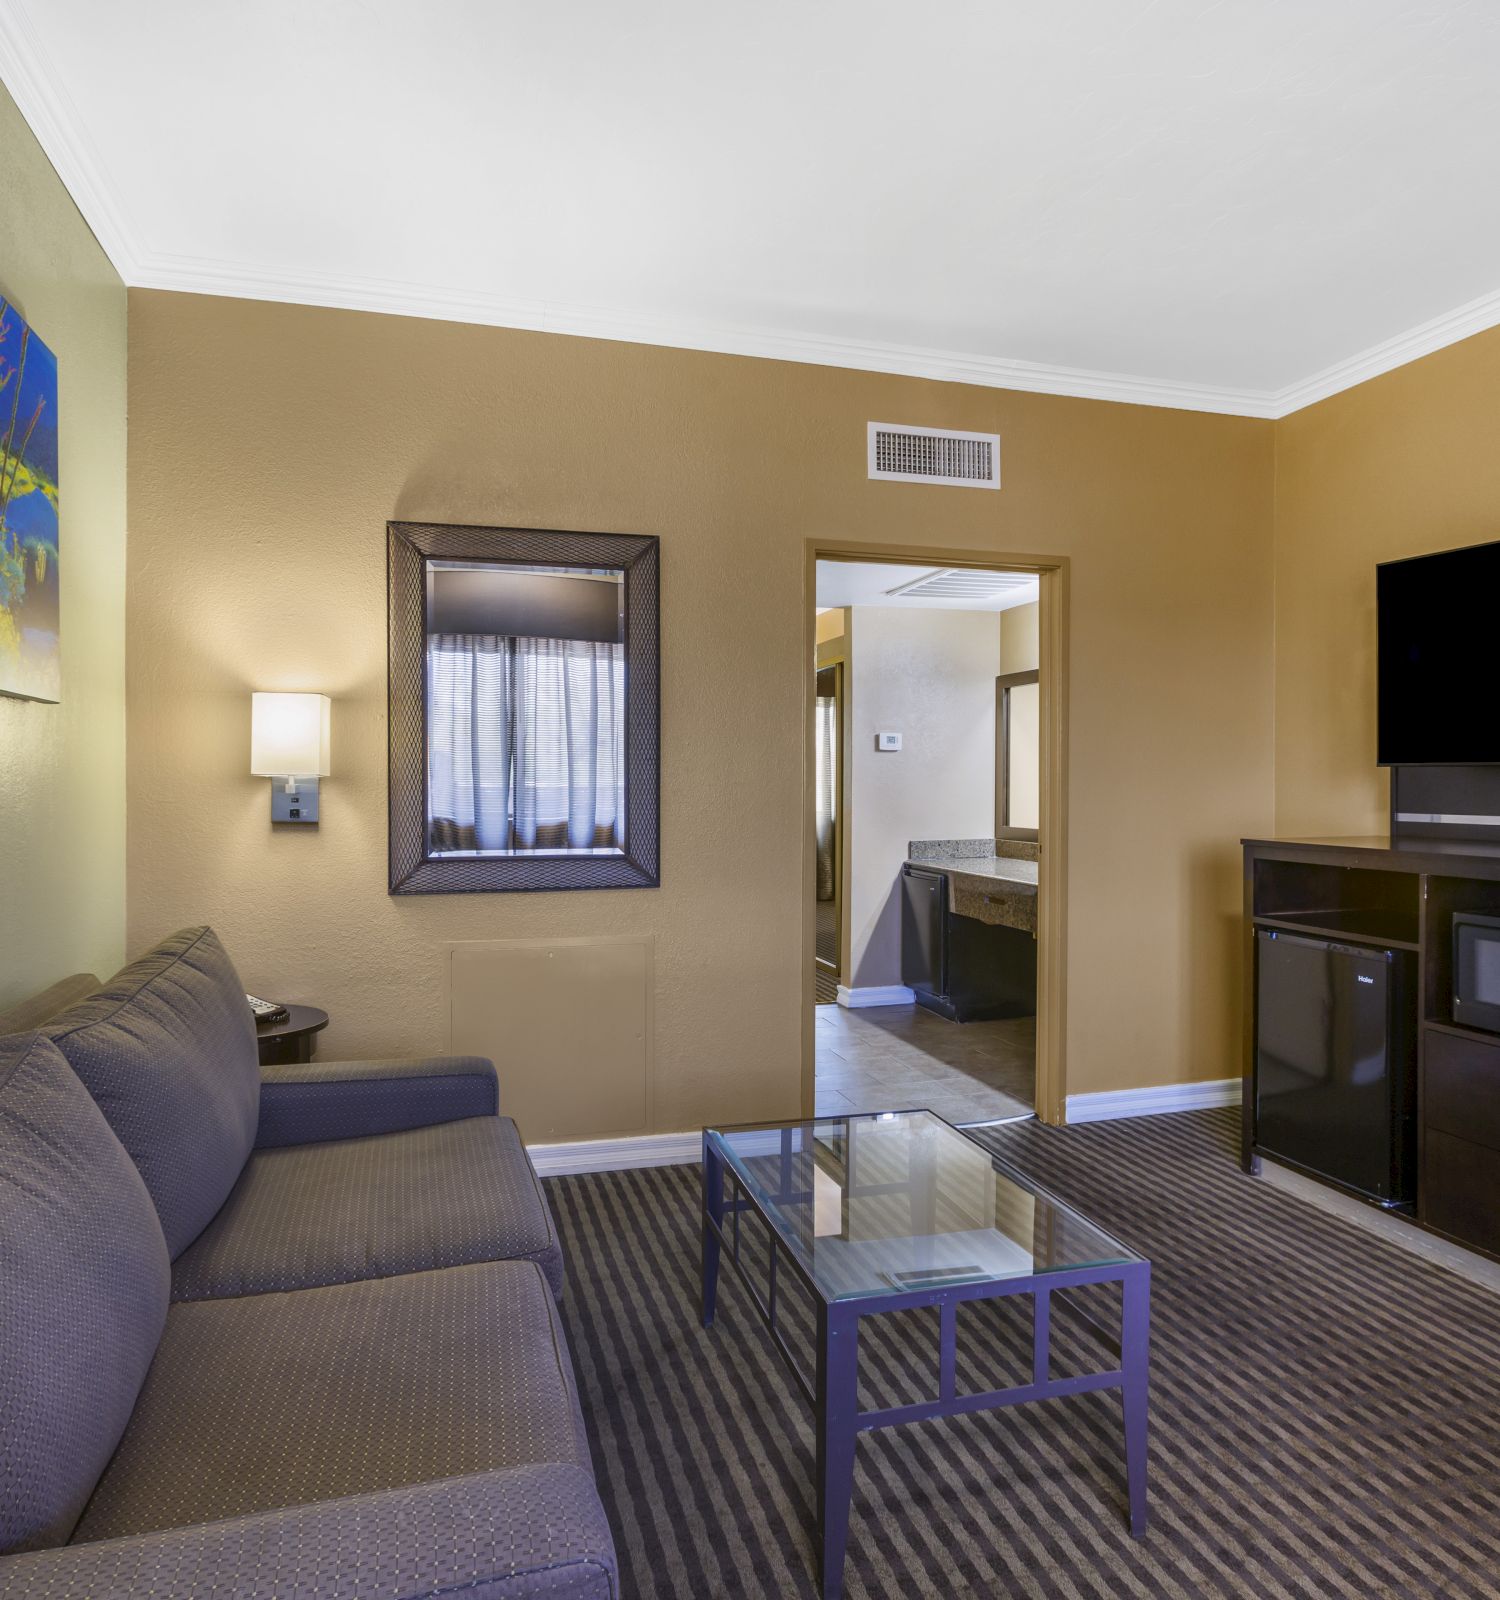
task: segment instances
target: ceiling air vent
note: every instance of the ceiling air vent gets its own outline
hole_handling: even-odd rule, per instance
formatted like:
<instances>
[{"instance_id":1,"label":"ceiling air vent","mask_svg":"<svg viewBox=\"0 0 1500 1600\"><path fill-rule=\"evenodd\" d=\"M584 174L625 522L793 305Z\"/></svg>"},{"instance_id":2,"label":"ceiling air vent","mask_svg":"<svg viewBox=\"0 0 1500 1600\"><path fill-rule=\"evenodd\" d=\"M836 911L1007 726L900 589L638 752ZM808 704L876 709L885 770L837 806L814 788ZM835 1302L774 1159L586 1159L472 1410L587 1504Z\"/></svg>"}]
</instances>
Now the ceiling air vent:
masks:
<instances>
[{"instance_id":1,"label":"ceiling air vent","mask_svg":"<svg viewBox=\"0 0 1500 1600\"><path fill-rule=\"evenodd\" d=\"M891 590L887 593L893 597L961 600L976 603L993 601L1027 588L1036 581L1031 575L970 569L940 569Z\"/></svg>"},{"instance_id":2,"label":"ceiling air vent","mask_svg":"<svg viewBox=\"0 0 1500 1600\"><path fill-rule=\"evenodd\" d=\"M872 422L868 424L868 472L869 478L954 485L994 489L1000 488L1000 442L999 435L936 430Z\"/></svg>"}]
</instances>

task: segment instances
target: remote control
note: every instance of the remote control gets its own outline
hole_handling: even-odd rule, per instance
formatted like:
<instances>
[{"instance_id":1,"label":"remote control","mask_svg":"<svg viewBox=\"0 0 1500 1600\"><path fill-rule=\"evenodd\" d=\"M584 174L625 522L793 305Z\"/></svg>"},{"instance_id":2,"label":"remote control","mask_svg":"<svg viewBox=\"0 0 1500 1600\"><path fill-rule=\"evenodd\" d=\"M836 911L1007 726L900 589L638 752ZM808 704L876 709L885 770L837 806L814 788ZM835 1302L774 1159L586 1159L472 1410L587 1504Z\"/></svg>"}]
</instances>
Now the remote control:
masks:
<instances>
[{"instance_id":1,"label":"remote control","mask_svg":"<svg viewBox=\"0 0 1500 1600\"><path fill-rule=\"evenodd\" d=\"M283 1021L288 1018L289 1012L285 1006L256 997L247 993L246 998L258 1024L269 1024Z\"/></svg>"}]
</instances>

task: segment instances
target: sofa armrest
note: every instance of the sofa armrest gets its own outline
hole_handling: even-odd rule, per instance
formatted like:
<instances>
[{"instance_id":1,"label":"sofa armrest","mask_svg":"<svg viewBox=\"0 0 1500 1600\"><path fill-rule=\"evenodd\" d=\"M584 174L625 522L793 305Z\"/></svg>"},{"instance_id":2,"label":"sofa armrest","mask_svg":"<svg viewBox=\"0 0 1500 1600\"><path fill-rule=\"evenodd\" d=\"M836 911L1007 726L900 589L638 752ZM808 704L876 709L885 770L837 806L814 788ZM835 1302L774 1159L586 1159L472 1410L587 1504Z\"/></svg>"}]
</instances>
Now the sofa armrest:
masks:
<instances>
[{"instance_id":1,"label":"sofa armrest","mask_svg":"<svg viewBox=\"0 0 1500 1600\"><path fill-rule=\"evenodd\" d=\"M443 1056L395 1060L287 1064L262 1067L259 1123L256 1142L258 1148L337 1140L416 1128L499 1112L498 1080L492 1062L477 1056Z\"/></svg>"},{"instance_id":2,"label":"sofa armrest","mask_svg":"<svg viewBox=\"0 0 1500 1600\"><path fill-rule=\"evenodd\" d=\"M467 1600L619 1600L619 1580L609 1528L591 1474L578 1464L519 1467L159 1532L0 1557L0 1600L46 1595L91 1597L149 1595L155 1600L281 1600L290 1595L316 1595L321 1600L416 1600L460 1594Z\"/></svg>"}]
</instances>

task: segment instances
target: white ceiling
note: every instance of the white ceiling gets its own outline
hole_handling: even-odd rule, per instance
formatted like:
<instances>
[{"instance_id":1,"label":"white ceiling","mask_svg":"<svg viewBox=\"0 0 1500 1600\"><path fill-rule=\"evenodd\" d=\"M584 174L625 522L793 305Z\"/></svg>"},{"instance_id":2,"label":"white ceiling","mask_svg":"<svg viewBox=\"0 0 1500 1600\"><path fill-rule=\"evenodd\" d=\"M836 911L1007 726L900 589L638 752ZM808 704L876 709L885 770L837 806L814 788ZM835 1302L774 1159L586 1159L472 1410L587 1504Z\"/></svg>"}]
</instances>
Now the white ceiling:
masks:
<instances>
[{"instance_id":1,"label":"white ceiling","mask_svg":"<svg viewBox=\"0 0 1500 1600\"><path fill-rule=\"evenodd\" d=\"M990 599L947 598L918 594L893 595L890 591L913 584L926 577L947 569L914 565L820 560L816 565L816 606L825 609L850 606L875 606L895 608L998 612L1039 599L1039 581L1035 575L1027 575L1010 591Z\"/></svg>"},{"instance_id":2,"label":"white ceiling","mask_svg":"<svg viewBox=\"0 0 1500 1600\"><path fill-rule=\"evenodd\" d=\"M1251 414L1275 415L1500 319L1499 3L1495 0L1090 0L769 0L734 8L687 0L428 0L0 0L0 72L124 277L137 284L397 311Z\"/></svg>"}]
</instances>

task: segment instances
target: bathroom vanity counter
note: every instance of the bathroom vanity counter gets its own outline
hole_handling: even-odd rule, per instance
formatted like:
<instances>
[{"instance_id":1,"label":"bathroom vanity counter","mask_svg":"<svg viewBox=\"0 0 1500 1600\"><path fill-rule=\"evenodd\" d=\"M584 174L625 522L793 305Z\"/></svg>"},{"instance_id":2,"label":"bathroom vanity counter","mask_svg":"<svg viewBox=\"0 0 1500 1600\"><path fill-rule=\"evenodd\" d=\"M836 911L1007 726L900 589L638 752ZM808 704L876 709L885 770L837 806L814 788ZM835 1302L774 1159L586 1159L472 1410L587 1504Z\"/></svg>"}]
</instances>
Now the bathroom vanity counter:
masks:
<instances>
[{"instance_id":1,"label":"bathroom vanity counter","mask_svg":"<svg viewBox=\"0 0 1500 1600\"><path fill-rule=\"evenodd\" d=\"M941 872L947 877L950 912L995 926L1012 927L1036 934L1038 864L1035 845L1000 840L999 849L1031 852L1028 856L996 854L996 841L911 841L906 864L926 870Z\"/></svg>"}]
</instances>

